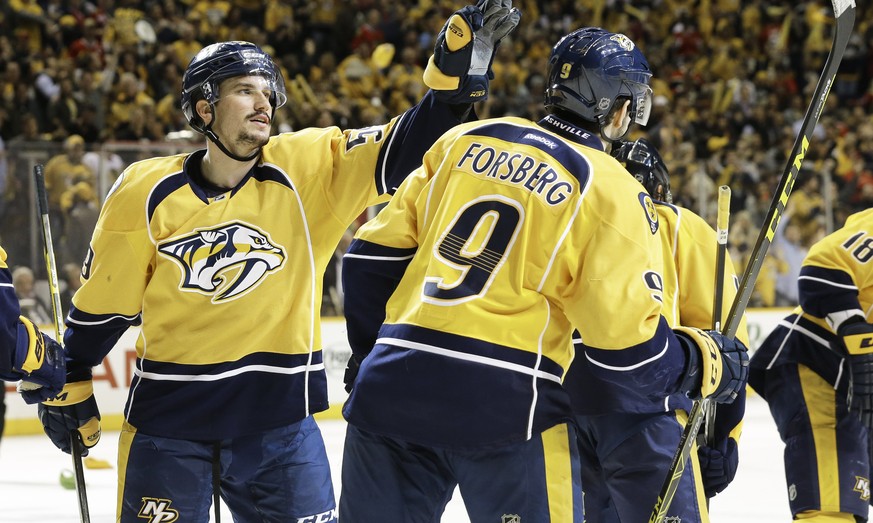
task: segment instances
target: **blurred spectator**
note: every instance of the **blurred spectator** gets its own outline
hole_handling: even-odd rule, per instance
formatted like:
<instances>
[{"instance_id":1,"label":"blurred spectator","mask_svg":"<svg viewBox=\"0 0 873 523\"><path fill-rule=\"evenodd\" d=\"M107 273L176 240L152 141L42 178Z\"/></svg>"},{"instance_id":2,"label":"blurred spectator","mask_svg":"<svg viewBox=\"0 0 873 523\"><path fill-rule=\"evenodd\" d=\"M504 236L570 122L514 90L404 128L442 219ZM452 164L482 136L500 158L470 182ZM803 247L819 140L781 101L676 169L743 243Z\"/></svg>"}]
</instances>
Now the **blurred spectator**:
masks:
<instances>
[{"instance_id":1,"label":"blurred spectator","mask_svg":"<svg viewBox=\"0 0 873 523\"><path fill-rule=\"evenodd\" d=\"M823 226L825 202L823 197L819 171L814 171L803 168L799 173L786 212L786 216L790 214L793 223L797 226L799 234L799 242L808 246L812 245L811 240Z\"/></svg>"},{"instance_id":2,"label":"blurred spectator","mask_svg":"<svg viewBox=\"0 0 873 523\"><path fill-rule=\"evenodd\" d=\"M62 195L61 207L65 217L64 224L64 230L61 240L58 258L59 264L66 263L83 263L88 252L90 239L96 225L99 214L99 203L93 185L86 182L77 182Z\"/></svg>"},{"instance_id":3,"label":"blurred spectator","mask_svg":"<svg viewBox=\"0 0 873 523\"><path fill-rule=\"evenodd\" d=\"M800 269L809 247L802 242L801 228L795 221L793 216L783 215L772 244L772 255L779 263L776 281L776 306L791 307L798 305L798 292L797 281L800 274Z\"/></svg>"},{"instance_id":4,"label":"blurred spectator","mask_svg":"<svg viewBox=\"0 0 873 523\"><path fill-rule=\"evenodd\" d=\"M74 95L74 90L73 79L69 74L65 73L58 79L59 92L49 103L46 115L46 120L49 126L53 129L52 134L55 138L62 139L68 136L79 122L80 114L80 107Z\"/></svg>"},{"instance_id":5,"label":"blurred spectator","mask_svg":"<svg viewBox=\"0 0 873 523\"><path fill-rule=\"evenodd\" d=\"M31 53L36 53L42 50L43 44L43 34L46 28L51 22L49 18L45 16L45 13L41 5L35 0L9 0L8 4L10 19L9 27L15 27L14 36L25 41L28 49Z\"/></svg>"},{"instance_id":6,"label":"blurred spectator","mask_svg":"<svg viewBox=\"0 0 873 523\"><path fill-rule=\"evenodd\" d=\"M136 109L144 110L146 106L154 106L154 100L144 92L143 84L133 73L125 72L119 79L114 100L111 104L108 122L113 138L120 132L125 133L130 133L131 118ZM140 124L136 122L132 125L136 126Z\"/></svg>"},{"instance_id":7,"label":"blurred spectator","mask_svg":"<svg viewBox=\"0 0 873 523\"><path fill-rule=\"evenodd\" d=\"M18 266L12 272L12 281L14 289L20 305L22 315L28 318L38 325L49 325L53 324L53 318L51 313L51 309L36 292L35 287L35 277L33 272L29 267L23 266Z\"/></svg>"},{"instance_id":8,"label":"blurred spectator","mask_svg":"<svg viewBox=\"0 0 873 523\"><path fill-rule=\"evenodd\" d=\"M0 219L3 215L5 201L3 197L6 191L7 183L9 172L7 158L6 145L1 134L0 137ZM0 105L0 127L1 129L6 118L6 110Z\"/></svg>"},{"instance_id":9,"label":"blurred spectator","mask_svg":"<svg viewBox=\"0 0 873 523\"><path fill-rule=\"evenodd\" d=\"M65 317L72 303L72 297L81 285L81 266L74 263L68 263L61 266L60 270L59 279L61 310Z\"/></svg>"},{"instance_id":10,"label":"blurred spectator","mask_svg":"<svg viewBox=\"0 0 873 523\"><path fill-rule=\"evenodd\" d=\"M71 187L78 183L83 182L91 187L95 187L95 176L91 169L82 162L85 146L83 138L78 135L72 135L65 140L63 152L51 158L45 165L45 183L51 219L52 237L61 240L67 218L61 203L65 192Z\"/></svg>"},{"instance_id":11,"label":"blurred spectator","mask_svg":"<svg viewBox=\"0 0 873 523\"><path fill-rule=\"evenodd\" d=\"M82 21L82 34L68 46L68 53L71 58L75 59L77 63L85 63L93 58L102 66L105 65L105 59L102 38L102 29L93 18L87 18Z\"/></svg>"},{"instance_id":12,"label":"blurred spectator","mask_svg":"<svg viewBox=\"0 0 873 523\"><path fill-rule=\"evenodd\" d=\"M125 167L125 163L119 155L110 151L89 151L83 154L82 163L87 166L95 176L97 181L95 185L96 188L105 190L112 185Z\"/></svg>"}]
</instances>

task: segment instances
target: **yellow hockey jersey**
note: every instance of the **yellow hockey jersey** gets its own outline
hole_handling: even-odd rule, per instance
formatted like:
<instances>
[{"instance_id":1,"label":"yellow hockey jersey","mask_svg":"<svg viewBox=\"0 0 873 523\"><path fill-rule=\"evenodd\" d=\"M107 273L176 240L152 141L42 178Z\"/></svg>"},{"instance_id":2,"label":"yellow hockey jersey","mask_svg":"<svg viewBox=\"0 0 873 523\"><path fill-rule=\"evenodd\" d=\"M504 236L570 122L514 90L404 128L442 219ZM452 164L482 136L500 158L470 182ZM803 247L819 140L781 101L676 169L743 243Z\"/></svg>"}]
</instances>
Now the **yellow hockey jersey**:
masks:
<instances>
[{"instance_id":1,"label":"yellow hockey jersey","mask_svg":"<svg viewBox=\"0 0 873 523\"><path fill-rule=\"evenodd\" d=\"M65 338L72 381L87 379L127 326L143 323L136 347L138 360L125 411L127 421L144 433L177 438L207 440L223 439L292 423L328 407L319 318L324 270L346 228L370 205L382 201L421 161L422 154L439 134L459 122L451 107L427 95L418 105L386 125L343 132L337 128L311 129L274 136L264 148L259 162L234 189L221 193L204 189L198 169L205 151L137 162L122 174L105 200L83 269L84 283L74 297Z\"/></svg>"},{"instance_id":2,"label":"yellow hockey jersey","mask_svg":"<svg viewBox=\"0 0 873 523\"><path fill-rule=\"evenodd\" d=\"M812 369L837 388L845 391L848 385L846 373L842 365L842 357L830 348L837 337L831 324L853 315L863 316L867 322L873 323L873 227L873 208L850 215L843 227L823 238L812 246L802 264L798 285L800 306L780 322L751 358L749 383L760 393L765 394L766 369L786 363L800 363Z\"/></svg>"},{"instance_id":3,"label":"yellow hockey jersey","mask_svg":"<svg viewBox=\"0 0 873 523\"><path fill-rule=\"evenodd\" d=\"M646 285L647 275L661 273L659 222L652 199L618 162L603 151L600 139L551 115L538 123L511 116L460 126L445 134L425 155L423 167L408 178L384 211L360 229L344 260L345 310L352 350L365 358L344 412L349 422L366 430L426 444L449 447L482 447L523 440L572 416L561 380L574 356L570 337L574 325L597 358L606 381L620 376L613 369L628 369L617 386L652 393L676 390L685 355L661 314L661 301Z\"/></svg>"}]
</instances>

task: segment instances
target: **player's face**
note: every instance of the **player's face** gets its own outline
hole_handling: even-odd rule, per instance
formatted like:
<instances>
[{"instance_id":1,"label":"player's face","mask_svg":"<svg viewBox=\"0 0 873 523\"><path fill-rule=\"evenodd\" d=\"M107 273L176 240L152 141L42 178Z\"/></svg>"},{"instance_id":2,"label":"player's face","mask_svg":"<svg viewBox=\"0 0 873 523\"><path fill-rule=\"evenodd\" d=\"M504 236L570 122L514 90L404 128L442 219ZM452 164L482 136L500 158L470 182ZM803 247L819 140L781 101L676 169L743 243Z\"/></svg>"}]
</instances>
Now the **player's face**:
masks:
<instances>
[{"instance_id":1,"label":"player's face","mask_svg":"<svg viewBox=\"0 0 873 523\"><path fill-rule=\"evenodd\" d=\"M245 76L227 79L220 85L220 99L217 104L216 119L213 129L225 145L234 153L246 156L266 144L270 136L272 107L270 101L272 90L268 81L260 76Z\"/></svg>"}]
</instances>

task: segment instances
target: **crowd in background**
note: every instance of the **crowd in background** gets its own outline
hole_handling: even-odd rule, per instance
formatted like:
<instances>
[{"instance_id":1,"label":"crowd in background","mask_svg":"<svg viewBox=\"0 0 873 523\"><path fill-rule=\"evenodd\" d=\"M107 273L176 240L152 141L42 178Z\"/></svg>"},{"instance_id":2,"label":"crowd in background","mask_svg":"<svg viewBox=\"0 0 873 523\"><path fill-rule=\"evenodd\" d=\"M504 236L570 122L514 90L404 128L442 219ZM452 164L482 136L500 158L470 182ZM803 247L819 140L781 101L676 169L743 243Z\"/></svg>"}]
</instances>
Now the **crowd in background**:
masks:
<instances>
[{"instance_id":1,"label":"crowd in background","mask_svg":"<svg viewBox=\"0 0 873 523\"><path fill-rule=\"evenodd\" d=\"M13 265L30 263L36 240L27 178L34 158L51 150L45 171L60 266L82 262L104 192L125 165L143 156L143 147L105 155L106 144L151 144L191 139L182 150L199 148L179 108L181 76L190 59L206 44L229 39L253 41L275 57L285 75L290 102L275 115L275 132L336 125L347 129L382 123L413 105L426 92L421 76L442 23L464 3L458 0L92 0L7 0L0 9L0 239ZM518 30L502 44L494 61L490 97L476 109L480 117L514 115L537 119L542 116L542 95L550 50L559 37L578 27L592 25L627 34L643 49L653 70L654 110L649 125L630 137L646 136L658 147L671 172L674 201L714 222L716 187L725 184L732 188L730 249L739 270L744 267L778 183L831 44L833 18L830 0L789 2L760 0L606 0L549 1L515 0L524 15ZM853 212L873 204L873 11L862 8L827 104L807 153L780 230L763 265L751 306L790 306L796 303L796 275L808 247Z\"/></svg>"}]
</instances>

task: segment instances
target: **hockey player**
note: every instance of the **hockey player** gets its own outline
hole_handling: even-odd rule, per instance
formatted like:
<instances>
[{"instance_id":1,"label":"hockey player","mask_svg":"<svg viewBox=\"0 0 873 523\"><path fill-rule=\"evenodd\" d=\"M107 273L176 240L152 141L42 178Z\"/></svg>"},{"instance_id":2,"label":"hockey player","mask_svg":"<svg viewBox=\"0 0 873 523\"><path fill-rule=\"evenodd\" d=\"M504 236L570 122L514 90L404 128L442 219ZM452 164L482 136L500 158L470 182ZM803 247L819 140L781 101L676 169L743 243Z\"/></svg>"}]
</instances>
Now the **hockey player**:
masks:
<instances>
[{"instance_id":1,"label":"hockey player","mask_svg":"<svg viewBox=\"0 0 873 523\"><path fill-rule=\"evenodd\" d=\"M782 320L763 342L752 358L749 385L766 400L786 448L784 460L790 510L794 519L806 522L825 523L867 521L870 501L870 475L869 436L873 423L873 319L873 208L851 215L843 227L814 244L803 261L798 282L800 306Z\"/></svg>"},{"instance_id":2,"label":"hockey player","mask_svg":"<svg viewBox=\"0 0 873 523\"><path fill-rule=\"evenodd\" d=\"M0 379L7 381L25 380L42 386L24 396L26 402L35 403L54 396L64 388L66 368L63 349L56 341L42 333L32 321L20 314L19 302L13 287L11 274L6 261L6 253L0 246ZM0 436L2 433L4 416L2 400L0 395ZM0 382L0 391L5 392L5 386Z\"/></svg>"},{"instance_id":3,"label":"hockey player","mask_svg":"<svg viewBox=\"0 0 873 523\"><path fill-rule=\"evenodd\" d=\"M319 315L324 270L346 228L369 206L384 200L420 162L427 147L444 131L472 117L472 102L486 98L491 54L498 41L516 26L507 0L483 0L453 20L456 36L451 44L436 51L424 79L434 88L417 105L384 125L346 131L335 128L309 129L270 137L274 113L287 101L283 78L274 61L255 44L237 41L216 43L201 50L190 63L182 79L182 109L191 127L208 137L205 150L136 162L123 172L105 200L84 267L84 284L75 295L67 320L68 382L63 393L40 407L41 422L55 445L69 453L66 434L78 428L89 448L99 440L99 412L92 391L91 368L99 364L128 326L141 324L136 363L119 444L119 521L163 520L206 521L213 495L222 497L236 521L335 521L336 507L329 465L321 435L312 415L328 407Z\"/></svg>"},{"instance_id":4,"label":"hockey player","mask_svg":"<svg viewBox=\"0 0 873 523\"><path fill-rule=\"evenodd\" d=\"M597 375L594 360L578 356L572 363L565 381L575 409L580 431L580 450L587 516L590 521L601 523L647 521L669 470L686 422L691 401L681 392L665 398L631 394L619 394L604 398L602 391L610 386ZM625 142L612 154L644 187L655 200L663 257L663 271L660 278L646 277L647 289L663 301L662 313L669 325L711 329L713 321L714 286L716 261L716 233L702 218L687 209L672 204L668 169L656 148L644 138L633 142ZM719 406L713 446L699 448L699 457L693 453L670 507L669 516L688 523L709 522L706 499L723 490L734 477L738 461L737 445L745 406L745 387L731 404ZM723 316L727 315L736 292L734 268L728 257L725 262ZM749 344L744 320L738 332L738 339ZM577 332L573 338L578 350L586 349Z\"/></svg>"},{"instance_id":5,"label":"hockey player","mask_svg":"<svg viewBox=\"0 0 873 523\"><path fill-rule=\"evenodd\" d=\"M344 522L400 521L435 522L458 485L471 521L581 522L583 517L578 453L569 400L561 381L573 357L570 333L576 325L591 350L576 357L597 357L599 376L614 387L657 398L680 392L723 399L735 395L744 384L745 347L716 334L687 328L674 334L660 313L661 303L644 283L661 272L659 221L650 197L606 151L607 144L624 136L632 123L646 124L651 106L650 71L644 56L629 38L597 28L582 28L562 38L551 54L546 106L551 113L539 122L507 117L457 126L437 141L385 209L360 229L344 260L345 313L353 355L347 377L354 382L343 412L349 423L345 441L340 512Z\"/></svg>"}]
</instances>

